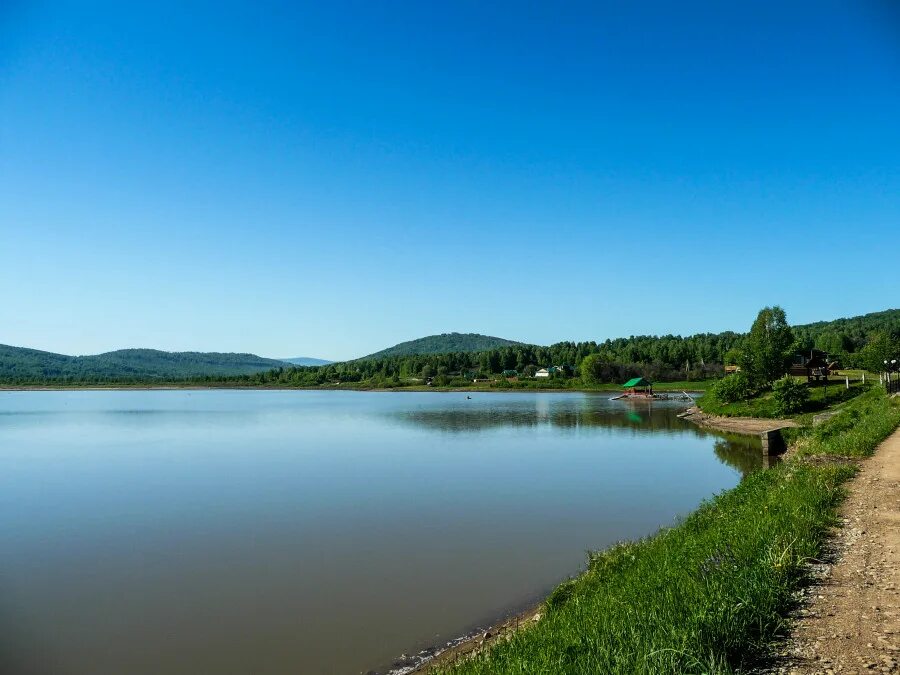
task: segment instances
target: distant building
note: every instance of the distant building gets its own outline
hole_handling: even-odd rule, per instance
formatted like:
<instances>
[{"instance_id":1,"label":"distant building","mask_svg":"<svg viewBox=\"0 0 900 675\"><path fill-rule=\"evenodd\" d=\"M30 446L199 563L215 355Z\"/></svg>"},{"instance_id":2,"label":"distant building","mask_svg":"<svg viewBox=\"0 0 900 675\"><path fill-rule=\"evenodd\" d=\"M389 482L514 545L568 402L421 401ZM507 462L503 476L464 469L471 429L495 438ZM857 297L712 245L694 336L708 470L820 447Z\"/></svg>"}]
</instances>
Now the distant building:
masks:
<instances>
[{"instance_id":1,"label":"distant building","mask_svg":"<svg viewBox=\"0 0 900 675\"><path fill-rule=\"evenodd\" d=\"M560 368L555 366L551 366L547 368L542 368L535 372L535 378L548 378L559 372Z\"/></svg>"},{"instance_id":2,"label":"distant building","mask_svg":"<svg viewBox=\"0 0 900 675\"><path fill-rule=\"evenodd\" d=\"M501 376L507 378L517 378L518 374L517 370L512 369L509 369L502 371Z\"/></svg>"}]
</instances>

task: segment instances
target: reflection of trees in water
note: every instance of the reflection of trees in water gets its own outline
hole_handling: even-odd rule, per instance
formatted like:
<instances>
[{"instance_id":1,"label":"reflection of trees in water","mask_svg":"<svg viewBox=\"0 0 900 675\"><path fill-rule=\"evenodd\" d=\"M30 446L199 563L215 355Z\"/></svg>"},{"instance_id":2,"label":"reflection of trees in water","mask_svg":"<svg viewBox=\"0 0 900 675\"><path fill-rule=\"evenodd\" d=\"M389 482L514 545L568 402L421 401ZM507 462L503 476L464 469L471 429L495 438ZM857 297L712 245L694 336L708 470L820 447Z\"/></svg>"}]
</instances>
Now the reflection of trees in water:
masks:
<instances>
[{"instance_id":1,"label":"reflection of trees in water","mask_svg":"<svg viewBox=\"0 0 900 675\"><path fill-rule=\"evenodd\" d=\"M677 409L651 410L647 407L643 410L632 409L614 413L610 411L564 409L537 411L533 408L489 408L418 410L397 412L393 414L396 420L408 424L448 432L466 433L505 427L528 427L551 426L563 429L576 429L582 427L630 428L649 431L684 429L686 424L676 417Z\"/></svg>"},{"instance_id":2,"label":"reflection of trees in water","mask_svg":"<svg viewBox=\"0 0 900 675\"><path fill-rule=\"evenodd\" d=\"M744 475L762 468L764 464L762 453L761 440L757 437L732 434L727 434L715 441L714 450L717 457L724 463L740 471Z\"/></svg>"},{"instance_id":3,"label":"reflection of trees in water","mask_svg":"<svg viewBox=\"0 0 900 675\"><path fill-rule=\"evenodd\" d=\"M398 423L449 433L472 433L501 428L533 428L549 426L565 431L590 428L629 429L637 433L687 433L714 440L714 451L719 460L744 474L764 467L760 441L757 437L722 433L700 428L677 417L682 408L675 406L661 406L644 403L624 402L619 409L593 409L587 403L582 408L543 406L537 409L533 406L481 407L399 411L391 415Z\"/></svg>"}]
</instances>

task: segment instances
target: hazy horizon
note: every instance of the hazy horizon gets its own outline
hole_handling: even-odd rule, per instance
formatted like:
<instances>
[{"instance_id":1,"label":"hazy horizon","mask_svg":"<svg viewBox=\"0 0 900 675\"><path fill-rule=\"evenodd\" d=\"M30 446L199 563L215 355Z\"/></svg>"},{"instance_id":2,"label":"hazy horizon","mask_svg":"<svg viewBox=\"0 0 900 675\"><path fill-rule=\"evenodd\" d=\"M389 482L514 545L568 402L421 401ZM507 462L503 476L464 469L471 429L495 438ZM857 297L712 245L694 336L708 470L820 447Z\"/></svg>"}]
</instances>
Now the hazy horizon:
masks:
<instances>
[{"instance_id":1,"label":"hazy horizon","mask_svg":"<svg viewBox=\"0 0 900 675\"><path fill-rule=\"evenodd\" d=\"M0 343L68 354L94 354L133 346L175 351L222 351L346 360L425 335L474 332L535 344L646 334L746 331L760 306L780 304L794 324L885 310L900 297L895 245L900 214L900 15L887 4L755 3L751 6L589 3L555 6L314 3L248 5L100 4L12 3L0 13Z\"/></svg>"}]
</instances>

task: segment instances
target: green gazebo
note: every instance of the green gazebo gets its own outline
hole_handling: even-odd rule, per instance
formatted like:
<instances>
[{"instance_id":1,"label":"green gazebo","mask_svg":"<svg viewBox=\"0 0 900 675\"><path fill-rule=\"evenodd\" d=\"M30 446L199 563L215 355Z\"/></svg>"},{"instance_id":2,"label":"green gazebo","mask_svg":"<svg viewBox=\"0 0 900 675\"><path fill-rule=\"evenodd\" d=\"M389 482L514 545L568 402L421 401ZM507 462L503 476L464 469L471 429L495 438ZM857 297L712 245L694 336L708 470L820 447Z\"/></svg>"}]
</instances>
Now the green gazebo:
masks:
<instances>
[{"instance_id":1,"label":"green gazebo","mask_svg":"<svg viewBox=\"0 0 900 675\"><path fill-rule=\"evenodd\" d=\"M630 394L652 395L652 382L642 377L635 377L623 384L623 388L628 390Z\"/></svg>"}]
</instances>

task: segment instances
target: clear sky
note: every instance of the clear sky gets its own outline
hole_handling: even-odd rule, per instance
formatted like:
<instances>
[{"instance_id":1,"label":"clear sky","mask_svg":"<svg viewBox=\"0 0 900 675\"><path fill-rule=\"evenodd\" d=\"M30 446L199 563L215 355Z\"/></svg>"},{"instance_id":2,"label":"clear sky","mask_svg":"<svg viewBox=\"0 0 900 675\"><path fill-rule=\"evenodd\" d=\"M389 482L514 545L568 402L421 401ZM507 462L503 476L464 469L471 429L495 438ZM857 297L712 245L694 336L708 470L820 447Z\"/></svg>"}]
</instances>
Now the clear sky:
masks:
<instances>
[{"instance_id":1,"label":"clear sky","mask_svg":"<svg viewBox=\"0 0 900 675\"><path fill-rule=\"evenodd\" d=\"M746 330L760 306L778 303L796 324L900 306L900 13L890 1L801 2L361 3L0 2L0 342L79 355L138 345L173 350L249 351L266 356L354 357L421 335L452 331L478 332L542 344L628 335Z\"/></svg>"}]
</instances>

